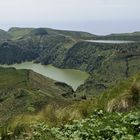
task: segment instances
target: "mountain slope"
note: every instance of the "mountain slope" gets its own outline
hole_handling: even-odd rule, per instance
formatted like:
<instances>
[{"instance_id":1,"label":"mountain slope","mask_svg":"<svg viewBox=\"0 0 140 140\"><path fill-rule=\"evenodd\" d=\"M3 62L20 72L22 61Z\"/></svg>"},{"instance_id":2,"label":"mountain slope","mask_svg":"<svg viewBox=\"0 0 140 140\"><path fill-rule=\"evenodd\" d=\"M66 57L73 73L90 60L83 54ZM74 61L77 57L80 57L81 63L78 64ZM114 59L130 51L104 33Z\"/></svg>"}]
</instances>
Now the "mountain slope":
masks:
<instances>
[{"instance_id":1,"label":"mountain slope","mask_svg":"<svg viewBox=\"0 0 140 140\"><path fill-rule=\"evenodd\" d=\"M12 39L18 39L23 37L29 34L33 29L34 28L24 28L12 27L14 28L10 28L8 31L9 34L11 35Z\"/></svg>"},{"instance_id":2,"label":"mountain slope","mask_svg":"<svg viewBox=\"0 0 140 140\"><path fill-rule=\"evenodd\" d=\"M96 35L91 34L86 32L77 31L73 31L59 30L48 28L24 28L12 27L14 28L10 28L8 32L11 36L13 39L17 39L21 37L25 37L26 35L30 35L34 32L41 30L42 30L46 31L49 35L60 35L70 37L77 39L83 39L95 37ZM40 34L41 36L41 31Z\"/></svg>"},{"instance_id":3,"label":"mountain slope","mask_svg":"<svg viewBox=\"0 0 140 140\"><path fill-rule=\"evenodd\" d=\"M50 114L46 111L41 112L46 118L39 118L37 121L36 118L38 118L38 114L25 114L21 117L15 117L14 121L17 121L17 126L13 129L10 127L1 129L3 130L0 136L4 139L18 139L16 140L23 139L50 139L55 140L68 139L101 139L99 138L106 139L114 139L112 138L121 139L129 139L130 137L133 139L139 139L140 113L139 108L140 110L140 73L134 76L124 81L123 81L116 85L111 87L99 96L92 99L76 102L72 103L74 104L65 105L61 108L62 107L56 109L50 108ZM49 122L45 119L51 115L51 120L48 120L54 122L54 126L49 126ZM33 111L33 107L27 108L31 111ZM38 78L32 78L36 80L34 81L39 81ZM49 87L51 84L49 81ZM124 111L126 113L120 113ZM13 121L12 119L11 123L12 125ZM78 119L80 120L73 120ZM21 75L21 70L20 73ZM18 78L18 74L17 75Z\"/></svg>"},{"instance_id":4,"label":"mountain slope","mask_svg":"<svg viewBox=\"0 0 140 140\"><path fill-rule=\"evenodd\" d=\"M104 109L109 112L113 112L120 111L125 112L136 108L140 108L140 74L136 74L136 75L124 81L123 81L116 85L112 86L112 88L107 89L104 93L100 95L99 100L99 107L100 107Z\"/></svg>"},{"instance_id":5,"label":"mountain slope","mask_svg":"<svg viewBox=\"0 0 140 140\"><path fill-rule=\"evenodd\" d=\"M140 45L139 43L121 44L106 44L98 43L84 42L80 42L76 44L71 48L70 48L64 60L62 67L67 68L71 68L80 69L86 71L90 73L90 77L89 78L85 83L85 84L80 86L77 91L77 94L81 95L85 94L86 95L91 95L91 96L99 94L102 91L120 81L126 79L131 76L138 72L140 68Z\"/></svg>"},{"instance_id":6,"label":"mountain slope","mask_svg":"<svg viewBox=\"0 0 140 140\"><path fill-rule=\"evenodd\" d=\"M3 40L0 44L0 64L8 64L19 63L25 61L29 61L33 60L40 63L45 64L51 64L57 67L64 68L70 68L79 69L90 73L91 75L84 85L80 86L77 91L77 95L81 96L84 95L89 95L93 96L99 94L99 93L112 85L137 73L140 67L139 63L140 63L139 59L140 53L140 43L138 42L123 44L111 44L97 43L84 41L84 40L95 39L110 39L113 37L117 37L111 39L129 40L138 40L139 36L139 32L127 34L115 34L107 36L103 36L106 38L102 38L102 36L96 36L89 33L81 32L56 30L47 28L12 28L7 32L11 36L10 40Z\"/></svg>"},{"instance_id":7,"label":"mountain slope","mask_svg":"<svg viewBox=\"0 0 140 140\"><path fill-rule=\"evenodd\" d=\"M10 39L11 36L5 31L0 29L0 41Z\"/></svg>"},{"instance_id":8,"label":"mountain slope","mask_svg":"<svg viewBox=\"0 0 140 140\"><path fill-rule=\"evenodd\" d=\"M59 84L59 82L57 82L48 78L42 76L30 70L17 70L13 68L2 68L0 67L0 116L0 123L2 124L7 121L16 116L16 115L20 115L26 113L32 113L37 112L45 106L49 105L50 104L56 104L62 106L66 105L71 103L71 99L67 98L65 98L61 95L69 95L73 94L73 92L72 88L63 83Z\"/></svg>"}]
</instances>

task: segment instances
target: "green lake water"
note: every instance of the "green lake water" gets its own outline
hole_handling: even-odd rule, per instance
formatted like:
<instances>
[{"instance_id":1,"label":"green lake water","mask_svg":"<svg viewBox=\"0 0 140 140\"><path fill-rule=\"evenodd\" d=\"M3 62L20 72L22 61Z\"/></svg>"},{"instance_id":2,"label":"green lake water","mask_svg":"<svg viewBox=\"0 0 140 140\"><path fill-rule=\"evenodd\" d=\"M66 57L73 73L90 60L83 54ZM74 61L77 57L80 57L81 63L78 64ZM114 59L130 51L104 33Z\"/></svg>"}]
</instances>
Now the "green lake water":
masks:
<instances>
[{"instance_id":1,"label":"green lake water","mask_svg":"<svg viewBox=\"0 0 140 140\"><path fill-rule=\"evenodd\" d=\"M30 69L38 73L55 80L58 81L63 82L69 85L75 90L77 89L77 87L84 83L84 81L88 78L89 74L85 72L79 70L69 69L63 69L57 68L51 65L44 65L38 64L31 62L25 62L20 64L6 65L2 65L0 66L7 67L13 67L17 69Z\"/></svg>"}]
</instances>

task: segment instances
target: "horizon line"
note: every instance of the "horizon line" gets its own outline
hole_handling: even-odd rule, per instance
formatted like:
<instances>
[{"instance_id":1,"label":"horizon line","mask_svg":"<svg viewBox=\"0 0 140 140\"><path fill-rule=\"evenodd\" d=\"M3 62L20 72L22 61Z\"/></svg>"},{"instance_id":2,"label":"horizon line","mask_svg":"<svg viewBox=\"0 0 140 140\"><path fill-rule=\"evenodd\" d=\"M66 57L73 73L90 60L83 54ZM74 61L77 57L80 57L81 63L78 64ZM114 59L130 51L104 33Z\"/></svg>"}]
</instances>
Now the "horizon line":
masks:
<instances>
[{"instance_id":1,"label":"horizon line","mask_svg":"<svg viewBox=\"0 0 140 140\"><path fill-rule=\"evenodd\" d=\"M94 35L101 36L105 36L115 34L122 34L129 33L127 34L131 33L135 33L140 32L140 30L138 31L139 30L135 31L137 30L130 32L131 31L125 32L115 32L104 34L98 34L86 31L82 30L78 30L68 29L61 29L49 27L43 27L45 26L40 27L42 26L37 27L29 26L30 27L26 26L12 26L6 29L0 27L0 29L6 32L7 32L11 29L13 28L26 29L32 29L30 28L35 29L42 28L56 30L64 31L77 32L83 32L88 33Z\"/></svg>"}]
</instances>

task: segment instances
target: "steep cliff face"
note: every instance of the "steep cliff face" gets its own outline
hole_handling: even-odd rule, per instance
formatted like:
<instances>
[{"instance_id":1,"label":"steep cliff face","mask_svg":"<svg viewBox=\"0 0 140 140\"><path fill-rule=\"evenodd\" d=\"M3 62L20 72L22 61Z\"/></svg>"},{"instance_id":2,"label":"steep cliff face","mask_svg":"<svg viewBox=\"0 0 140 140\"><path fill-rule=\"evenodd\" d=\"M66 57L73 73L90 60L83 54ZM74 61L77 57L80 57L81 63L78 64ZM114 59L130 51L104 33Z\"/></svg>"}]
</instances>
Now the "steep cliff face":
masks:
<instances>
[{"instance_id":1,"label":"steep cliff face","mask_svg":"<svg viewBox=\"0 0 140 140\"><path fill-rule=\"evenodd\" d=\"M61 36L53 36L55 35L47 37L42 37L42 39L40 43L40 46L44 46L44 50L40 53L40 57L38 57L37 61L42 63L43 64L53 64L54 66L61 67L61 66L63 62L67 52L68 52L69 48L71 48L75 42L75 41L67 37Z\"/></svg>"},{"instance_id":2,"label":"steep cliff face","mask_svg":"<svg viewBox=\"0 0 140 140\"><path fill-rule=\"evenodd\" d=\"M91 74L89 78L85 83L85 84L80 86L77 91L78 94L83 94L84 92L90 95L95 95L99 93L109 87L113 85L122 80L126 79L131 76L139 72L140 66L140 44L135 43L125 44L106 44L108 45L103 44L87 43L81 50L82 50L81 55L80 57L76 57L78 56L77 54L73 52L72 58L67 60L67 62L72 62L77 65L79 64L79 68L83 69L83 64L85 65L84 69L90 73ZM81 57L86 59L82 60L86 64L82 63L78 63L77 59ZM78 53L79 55L80 53L80 49L79 49ZM88 53L85 52L88 50Z\"/></svg>"},{"instance_id":3,"label":"steep cliff face","mask_svg":"<svg viewBox=\"0 0 140 140\"><path fill-rule=\"evenodd\" d=\"M7 42L5 42L1 44L0 47L0 64L7 64L20 63L24 61L30 61L36 59L38 56L39 58L39 56L38 52L36 52L27 48L23 49L25 48L18 47L20 46Z\"/></svg>"},{"instance_id":4,"label":"steep cliff face","mask_svg":"<svg viewBox=\"0 0 140 140\"><path fill-rule=\"evenodd\" d=\"M65 57L67 50L73 46L74 43L75 45L76 40L73 38L69 36L66 36L62 34L59 34L59 31L55 32L48 31L48 30L44 28L32 29L26 29L14 28L9 30L9 35L10 33L11 37L8 41L7 39L1 41L0 44L0 52L3 52L0 54L0 58L1 62L0 63L10 64L18 62L19 63L25 61L31 60L35 60L44 64L52 64L56 66L61 66ZM21 52L21 54L17 53L20 52Z\"/></svg>"}]
</instances>

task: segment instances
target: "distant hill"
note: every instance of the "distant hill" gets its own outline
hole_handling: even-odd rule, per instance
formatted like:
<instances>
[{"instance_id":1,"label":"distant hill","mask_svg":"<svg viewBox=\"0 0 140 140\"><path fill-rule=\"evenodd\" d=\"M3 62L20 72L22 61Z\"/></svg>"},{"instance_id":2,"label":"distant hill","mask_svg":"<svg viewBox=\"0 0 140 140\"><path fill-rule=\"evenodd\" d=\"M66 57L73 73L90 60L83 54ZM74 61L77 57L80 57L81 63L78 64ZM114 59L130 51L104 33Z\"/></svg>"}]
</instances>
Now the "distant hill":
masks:
<instances>
[{"instance_id":1,"label":"distant hill","mask_svg":"<svg viewBox=\"0 0 140 140\"><path fill-rule=\"evenodd\" d=\"M23 28L13 27L15 28L11 28L8 30L8 34L10 34L12 38L16 39L26 36L24 35L28 35L33 29L34 28Z\"/></svg>"},{"instance_id":2,"label":"distant hill","mask_svg":"<svg viewBox=\"0 0 140 140\"><path fill-rule=\"evenodd\" d=\"M104 36L97 37L98 39L102 39L113 40L127 40L131 41L129 40L136 41L140 41L140 32L134 32L132 33L127 33L113 34L108 35Z\"/></svg>"},{"instance_id":3,"label":"distant hill","mask_svg":"<svg viewBox=\"0 0 140 140\"><path fill-rule=\"evenodd\" d=\"M112 35L117 36L139 36L140 34L140 32L133 32L131 33L126 33L114 34L109 34L111 35L114 36Z\"/></svg>"},{"instance_id":4,"label":"distant hill","mask_svg":"<svg viewBox=\"0 0 140 140\"><path fill-rule=\"evenodd\" d=\"M11 38L10 34L9 33L5 31L0 29L0 42L2 40L6 40Z\"/></svg>"},{"instance_id":5,"label":"distant hill","mask_svg":"<svg viewBox=\"0 0 140 140\"><path fill-rule=\"evenodd\" d=\"M32 33L38 30L39 32L39 30L43 30L45 31L50 35L61 35L70 37L78 39L86 38L90 38L96 36L94 35L86 32L74 31L59 30L48 28L24 28L12 27L14 28L10 28L8 32L10 34L12 38L16 39L21 37L25 37L27 35L33 35ZM33 34L36 35L41 35L41 31L40 34Z\"/></svg>"}]
</instances>

